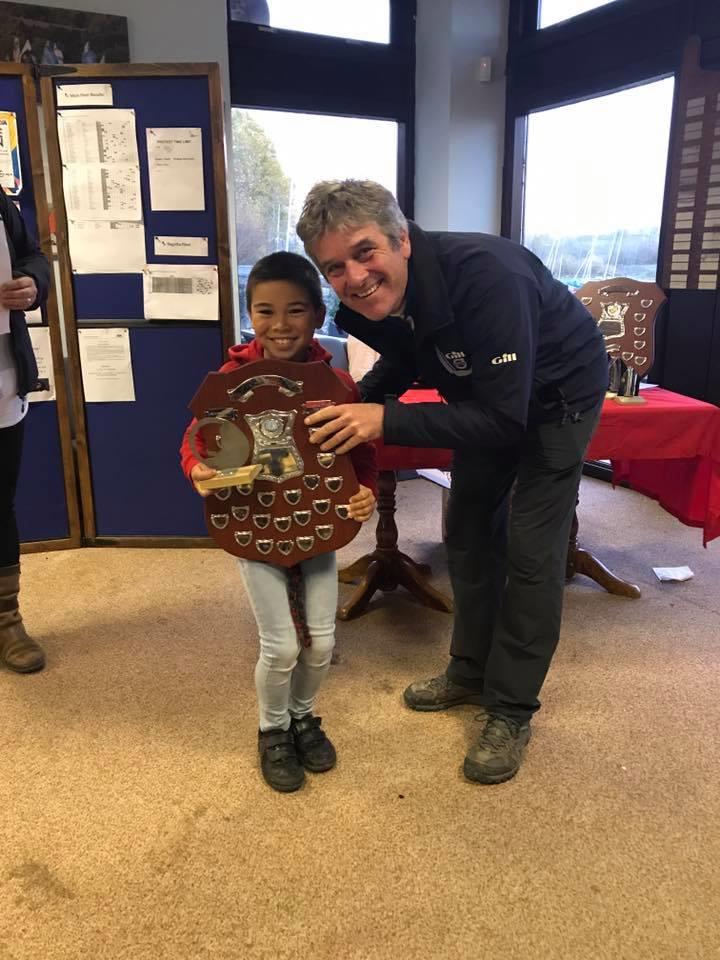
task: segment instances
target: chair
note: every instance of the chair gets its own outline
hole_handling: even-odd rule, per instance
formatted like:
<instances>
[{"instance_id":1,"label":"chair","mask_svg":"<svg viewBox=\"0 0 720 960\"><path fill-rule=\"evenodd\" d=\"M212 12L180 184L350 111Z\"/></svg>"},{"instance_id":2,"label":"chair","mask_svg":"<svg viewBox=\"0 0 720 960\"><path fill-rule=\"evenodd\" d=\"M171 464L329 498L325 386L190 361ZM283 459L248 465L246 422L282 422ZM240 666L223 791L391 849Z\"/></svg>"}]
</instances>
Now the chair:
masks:
<instances>
[{"instance_id":1,"label":"chair","mask_svg":"<svg viewBox=\"0 0 720 960\"><path fill-rule=\"evenodd\" d=\"M610 280L586 282L575 294L595 318L604 338L609 360L609 385L608 394L622 403L643 402L639 394L639 382L653 364L655 347L655 325L659 310L667 300L663 291L656 283L636 281L628 278L615 278Z\"/></svg>"}]
</instances>

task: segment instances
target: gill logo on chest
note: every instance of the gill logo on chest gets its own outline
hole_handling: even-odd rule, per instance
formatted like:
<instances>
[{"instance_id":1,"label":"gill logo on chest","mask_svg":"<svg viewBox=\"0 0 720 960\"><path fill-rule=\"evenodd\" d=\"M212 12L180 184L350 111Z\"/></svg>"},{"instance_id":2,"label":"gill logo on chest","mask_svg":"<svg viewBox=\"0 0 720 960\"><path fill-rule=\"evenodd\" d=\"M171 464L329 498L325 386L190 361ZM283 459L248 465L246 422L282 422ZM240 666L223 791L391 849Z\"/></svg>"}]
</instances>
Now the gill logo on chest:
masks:
<instances>
[{"instance_id":1,"label":"gill logo on chest","mask_svg":"<svg viewBox=\"0 0 720 960\"><path fill-rule=\"evenodd\" d=\"M436 345L435 349L438 357L443 366L451 373L456 376L465 376L471 374L471 367L465 352L458 350L443 351Z\"/></svg>"}]
</instances>

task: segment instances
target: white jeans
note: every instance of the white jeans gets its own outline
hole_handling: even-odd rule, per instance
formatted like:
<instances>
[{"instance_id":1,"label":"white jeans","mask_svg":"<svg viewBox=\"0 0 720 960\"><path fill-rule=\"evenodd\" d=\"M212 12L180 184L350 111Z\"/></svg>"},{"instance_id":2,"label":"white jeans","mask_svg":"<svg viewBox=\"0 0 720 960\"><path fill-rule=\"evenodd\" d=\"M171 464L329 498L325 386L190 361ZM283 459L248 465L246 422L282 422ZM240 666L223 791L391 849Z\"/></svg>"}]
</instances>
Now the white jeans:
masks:
<instances>
[{"instance_id":1,"label":"white jeans","mask_svg":"<svg viewBox=\"0 0 720 960\"><path fill-rule=\"evenodd\" d=\"M301 647L289 607L287 574L285 568L255 561L238 560L239 566L259 631L260 653L255 672L255 678L259 709L260 730L289 728L291 718L300 718L311 712L319 689L329 667L335 640L335 625L338 591L336 555L331 551L302 562L307 625L312 638L311 647Z\"/></svg>"}]
</instances>

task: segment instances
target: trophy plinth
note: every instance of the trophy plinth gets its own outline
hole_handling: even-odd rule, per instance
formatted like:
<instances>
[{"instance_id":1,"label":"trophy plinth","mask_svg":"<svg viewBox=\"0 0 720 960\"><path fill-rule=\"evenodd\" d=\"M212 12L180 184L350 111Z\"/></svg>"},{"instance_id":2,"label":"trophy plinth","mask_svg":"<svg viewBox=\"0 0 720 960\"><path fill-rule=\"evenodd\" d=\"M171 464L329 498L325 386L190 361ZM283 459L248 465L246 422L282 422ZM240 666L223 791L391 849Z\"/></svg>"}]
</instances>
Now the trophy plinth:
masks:
<instances>
[{"instance_id":1,"label":"trophy plinth","mask_svg":"<svg viewBox=\"0 0 720 960\"><path fill-rule=\"evenodd\" d=\"M631 404L632 405L643 404L647 402L645 398L640 395L630 396L616 395L614 398L617 403L625 405Z\"/></svg>"},{"instance_id":2,"label":"trophy plinth","mask_svg":"<svg viewBox=\"0 0 720 960\"><path fill-rule=\"evenodd\" d=\"M248 466L218 470L215 476L204 480L196 481L195 486L202 491L221 489L240 485L245 486L251 486L262 470L262 464L253 464Z\"/></svg>"}]
</instances>

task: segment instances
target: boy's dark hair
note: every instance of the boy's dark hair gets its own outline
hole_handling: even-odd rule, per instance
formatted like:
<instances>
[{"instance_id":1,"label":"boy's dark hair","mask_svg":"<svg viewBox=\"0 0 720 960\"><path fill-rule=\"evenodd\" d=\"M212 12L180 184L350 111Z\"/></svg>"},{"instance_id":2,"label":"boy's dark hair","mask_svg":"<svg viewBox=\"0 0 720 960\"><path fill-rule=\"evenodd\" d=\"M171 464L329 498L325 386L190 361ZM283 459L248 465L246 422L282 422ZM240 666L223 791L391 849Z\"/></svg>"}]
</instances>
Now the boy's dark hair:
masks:
<instances>
[{"instance_id":1,"label":"boy's dark hair","mask_svg":"<svg viewBox=\"0 0 720 960\"><path fill-rule=\"evenodd\" d=\"M266 256L257 261L250 272L246 286L246 300L248 312L251 308L254 290L258 283L269 281L286 281L294 283L303 289L307 294L313 307L319 310L323 305L322 291L319 274L313 264L303 256L285 251L279 251Z\"/></svg>"}]
</instances>

